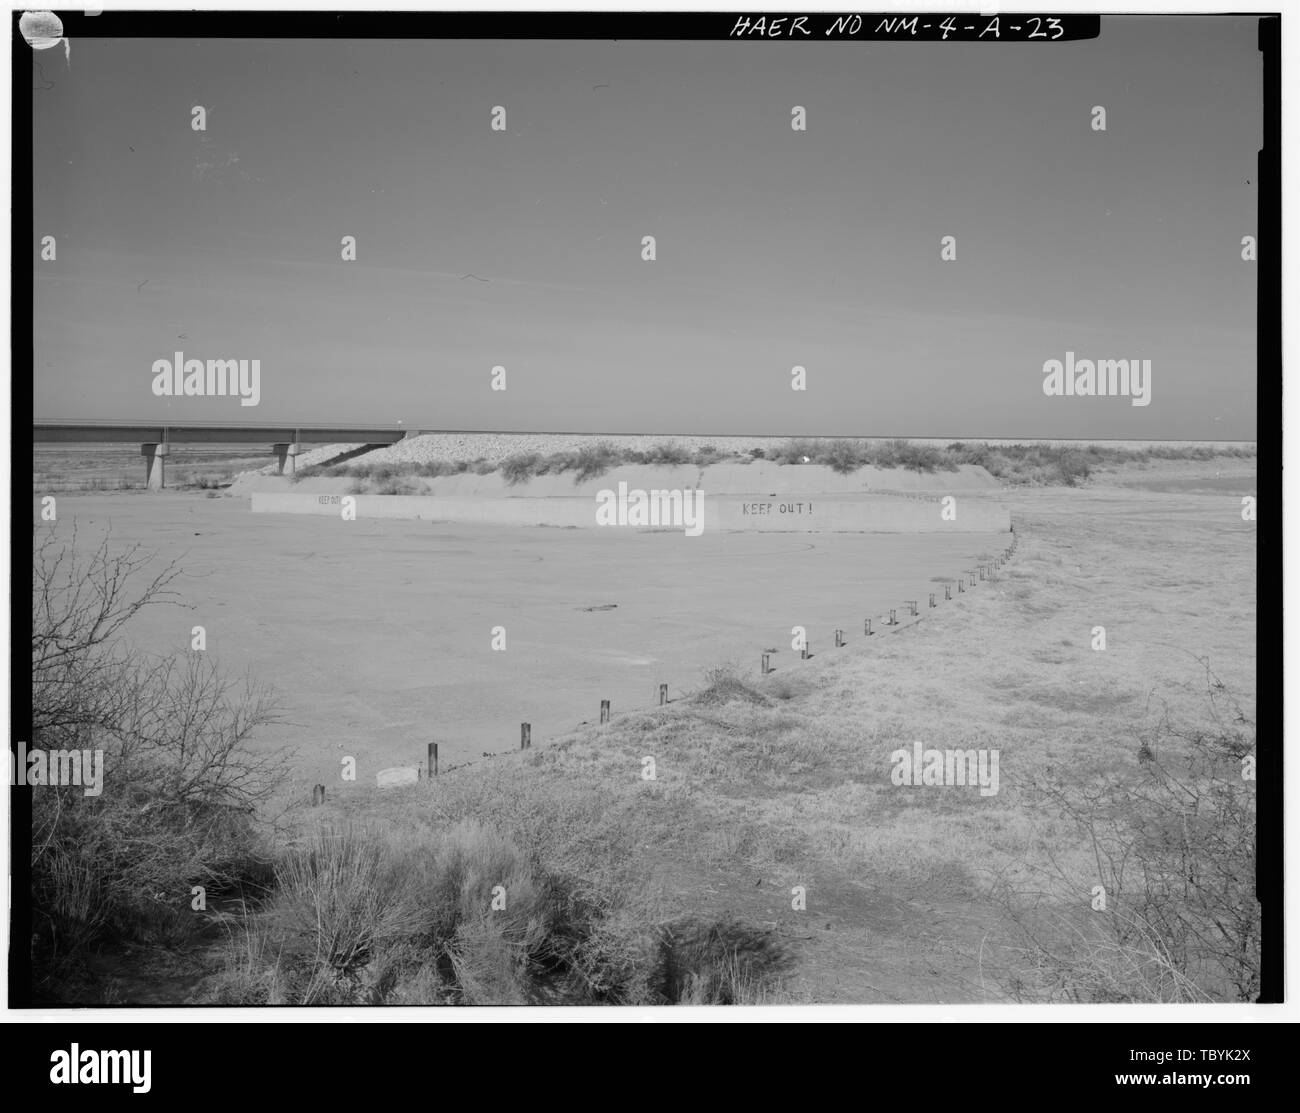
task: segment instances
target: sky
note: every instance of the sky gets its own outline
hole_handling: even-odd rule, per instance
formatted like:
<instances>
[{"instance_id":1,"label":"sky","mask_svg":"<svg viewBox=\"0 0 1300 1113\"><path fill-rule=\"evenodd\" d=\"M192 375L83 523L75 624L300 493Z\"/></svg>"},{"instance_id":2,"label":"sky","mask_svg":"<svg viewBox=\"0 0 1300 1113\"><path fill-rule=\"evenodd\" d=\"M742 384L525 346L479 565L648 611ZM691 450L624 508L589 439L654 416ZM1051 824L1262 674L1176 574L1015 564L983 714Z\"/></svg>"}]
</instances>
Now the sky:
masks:
<instances>
[{"instance_id":1,"label":"sky","mask_svg":"<svg viewBox=\"0 0 1300 1113\"><path fill-rule=\"evenodd\" d=\"M33 54L35 418L394 424L427 429L741 434L1255 440L1255 264L1242 261L1241 237L1256 233L1256 153L1261 141L1261 63L1251 18L1103 17L1099 40L1053 43L207 40L90 40ZM260 401L153 395L153 363L181 351L186 359L260 359ZM1151 360L1151 400L1045 396L1043 363L1076 358ZM807 131L790 128L794 105L807 109ZM956 260L940 259L942 236L955 236ZM206 132L191 129L194 105L207 109ZM40 259L44 235L56 237L56 260ZM356 261L343 261L342 237L356 237ZM806 390L791 390L793 366L806 368ZM506 108L506 131L490 128L496 105ZM1106 131L1092 129L1095 105L1106 108ZM493 367L504 366L506 390L492 390ZM645 235L655 236L656 259L641 258Z\"/></svg>"}]
</instances>

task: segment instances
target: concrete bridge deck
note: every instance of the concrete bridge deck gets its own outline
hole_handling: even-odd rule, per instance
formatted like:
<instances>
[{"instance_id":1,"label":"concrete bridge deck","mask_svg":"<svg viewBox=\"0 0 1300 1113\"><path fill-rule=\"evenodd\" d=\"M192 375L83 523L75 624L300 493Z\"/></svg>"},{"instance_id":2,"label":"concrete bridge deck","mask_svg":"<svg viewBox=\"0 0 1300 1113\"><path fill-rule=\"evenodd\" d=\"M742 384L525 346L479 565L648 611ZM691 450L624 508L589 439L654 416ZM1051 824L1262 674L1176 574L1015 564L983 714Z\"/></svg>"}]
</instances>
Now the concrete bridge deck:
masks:
<instances>
[{"instance_id":1,"label":"concrete bridge deck","mask_svg":"<svg viewBox=\"0 0 1300 1113\"><path fill-rule=\"evenodd\" d=\"M279 461L281 474L294 475L296 457L303 444L355 443L377 446L393 444L416 432L399 427L351 425L288 425L284 424L106 421L33 422L33 443L120 443L139 442L146 462L149 490L162 490L165 484L165 461L171 444L266 444Z\"/></svg>"}]
</instances>

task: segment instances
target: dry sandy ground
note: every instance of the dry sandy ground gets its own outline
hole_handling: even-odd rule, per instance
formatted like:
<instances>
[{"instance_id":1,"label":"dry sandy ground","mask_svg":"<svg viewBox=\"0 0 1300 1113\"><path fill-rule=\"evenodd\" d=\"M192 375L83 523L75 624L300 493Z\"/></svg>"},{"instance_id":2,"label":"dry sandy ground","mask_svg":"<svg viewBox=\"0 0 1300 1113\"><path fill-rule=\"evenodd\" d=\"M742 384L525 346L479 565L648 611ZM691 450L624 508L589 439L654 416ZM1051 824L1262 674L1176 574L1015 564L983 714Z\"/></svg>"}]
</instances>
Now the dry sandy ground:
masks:
<instances>
[{"instance_id":1,"label":"dry sandy ground","mask_svg":"<svg viewBox=\"0 0 1300 1113\"><path fill-rule=\"evenodd\" d=\"M816 1002L948 1002L1005 999L1006 930L989 898L989 880L1021 871L1045 843L1065 853L1069 835L1026 809L1024 784L1050 765L1084 778L1131 750L1168 703L1190 709L1205 683L1201 655L1254 713L1256 596L1254 526L1240 519L1240 496L1255 491L1253 461L1124 469L1083 490L1018 490L1008 495L1021 544L999 582L966 593L886 637L861 638L860 615L929 592L931 576L952 574L1006 539L820 536L683 538L358 521L344 534L332 519L251 516L240 501L179 494L60 498L60 530L79 517L83 545L112 518L114 536L185 557L187 611L142 614L137 630L159 652L185 646L192 623L206 623L211 651L287 691L295 724L275 738L301 748L299 792L316 779L332 785L327 808L306 810L322 822L385 815L402 828L449 793L478 795L485 824L544 800L597 799L608 822L640 847L672 910L731 915L771 926L799 949L795 999ZM778 674L799 686L797 697L761 713L741 706L693 713L685 702L644 715L663 679L675 695L698 684L699 666L734 656L756 680L757 653L776 646ZM1003 788L997 797L891 788L888 753L912 744L1000 748ZM378 791L369 770L418 759L432 738L448 753L505 752L425 788ZM789 650L789 626L807 624L816 655L804 662ZM615 725L572 729L579 719L595 720L599 698L614 698ZM338 781L340 753L357 755L364 773L354 786ZM636 776L643 753L657 754L660 779L651 791ZM533 720L534 750L517 755L518 721ZM509 650L492 654L489 629L506 625ZM807 888L808 912L790 909L790 886ZM1090 648L1093 626L1106 625L1107 652ZM828 647L835 626L846 628L848 647Z\"/></svg>"},{"instance_id":2,"label":"dry sandy ground","mask_svg":"<svg viewBox=\"0 0 1300 1113\"><path fill-rule=\"evenodd\" d=\"M437 741L444 766L518 748L519 723L530 721L534 746L598 716L601 699L611 699L616 714L655 704L660 682L669 684L670 700L701 684L702 669L733 659L756 673L763 650L774 649L773 665L785 669L794 658L791 627L805 626L814 654L831 651L836 627L859 641L865 619L916 598L925 606L935 579L954 576L1007 545L1008 535L781 535L648 533L459 525L413 521L356 521L293 515L251 515L245 501L168 492L60 497L58 530L70 532L74 520L83 550L110 529L115 543L141 543L164 560L179 559L185 573L179 587L186 607L146 609L133 623L133 638L157 653L186 649L194 624L206 627L208 651L235 673L249 672L280 690L291 725L265 733L263 745L292 745L302 754L296 767L306 782L336 783L340 756L356 756L360 778L372 783L377 769L424 760L427 742ZM490 648L495 626L506 628L506 651Z\"/></svg>"},{"instance_id":3,"label":"dry sandy ground","mask_svg":"<svg viewBox=\"0 0 1300 1113\"><path fill-rule=\"evenodd\" d=\"M385 793L365 784L333 796L317 821L387 822L399 830L466 797L478 821L507 829L534 814L600 815L576 825L565 846L626 841L644 875L663 887L665 914L731 915L774 931L798 951L792 999L812 1003L952 1003L1013 999L1015 978L1032 970L991 889L1000 880L1032 902L1044 889L1045 847L1071 872L1070 894L1086 906L1096 877L1090 845L1060 819L1032 808L1031 784L1042 774L1078 785L1135 758L1138 742L1166 714L1199 724L1208 685L1201 657L1254 716L1256 599L1254 525L1240 517L1240 496L1254 491L1254 473L1241 468L1230 484L1196 493L1101 485L1079 490L1021 490L1010 495L1019 547L997 582L963 594L885 638L861 639L801 663L785 657L780 675L796 692L769 705L677 706L578 731L547 746L485 762L429 785ZM995 748L1001 753L1001 792L988 798L964 788L898 788L890 783L891 751L918 743L928 747ZM647 753L657 759L657 780L648 786L637 775ZM790 906L795 885L807 891L806 911ZM1105 652L1093 649L1094 626L1108 631ZM1153 466L1140 476L1159 484L1162 470Z\"/></svg>"},{"instance_id":4,"label":"dry sandy ground","mask_svg":"<svg viewBox=\"0 0 1300 1113\"><path fill-rule=\"evenodd\" d=\"M1007 535L717 535L645 534L396 521L342 522L306 516L251 515L246 500L170 491L64 495L59 498L59 531L77 524L82 550L109 529L116 543L141 543L164 560L180 559L184 607L144 611L133 624L138 643L160 653L185 649L192 625L206 626L209 650L234 672L249 671L281 692L290 724L262 741L295 746L304 778L331 780L341 753L357 756L367 780L375 769L423 760L426 742L438 741L442 763L453 764L517 748L520 722L530 721L535 745L598 715L600 699L611 699L616 714L656 703L659 683L668 683L671 699L699 686L703 669L730 661L755 671L763 650L775 649L774 667L792 663L792 626L806 627L814 655L830 649L838 627L851 643L861 639L863 621L916 598L926 610L928 592L1006 546ZM1112 508L1150 505L1137 485L1218 484L1253 492L1253 461L1213 461L1117 469L1100 489L1010 492L1013 513L1101 498ZM1172 506L1194 505L1195 494L1158 495ZM506 651L491 650L492 629L506 629Z\"/></svg>"}]
</instances>

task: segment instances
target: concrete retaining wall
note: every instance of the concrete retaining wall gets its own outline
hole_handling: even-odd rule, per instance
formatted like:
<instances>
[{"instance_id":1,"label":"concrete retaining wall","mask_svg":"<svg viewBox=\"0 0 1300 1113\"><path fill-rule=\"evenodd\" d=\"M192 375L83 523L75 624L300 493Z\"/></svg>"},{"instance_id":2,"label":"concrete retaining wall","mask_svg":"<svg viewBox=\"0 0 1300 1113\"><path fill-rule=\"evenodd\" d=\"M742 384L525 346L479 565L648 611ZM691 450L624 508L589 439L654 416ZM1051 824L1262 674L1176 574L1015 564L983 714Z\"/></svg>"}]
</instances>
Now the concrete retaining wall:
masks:
<instances>
[{"instance_id":1,"label":"concrete retaining wall","mask_svg":"<svg viewBox=\"0 0 1300 1113\"><path fill-rule=\"evenodd\" d=\"M746 496L706 494L703 500L703 530L779 532L875 532L898 533L947 532L1009 532L1009 509L985 498L955 495L956 520L943 520L940 499L881 495ZM354 498L357 519L413 519L537 526L598 528L595 497L454 498L431 496L399 496L256 492L251 495L253 512L314 514L340 517L343 497ZM603 527L630 530L644 527L629 525ZM681 530L680 526L650 527Z\"/></svg>"}]
</instances>

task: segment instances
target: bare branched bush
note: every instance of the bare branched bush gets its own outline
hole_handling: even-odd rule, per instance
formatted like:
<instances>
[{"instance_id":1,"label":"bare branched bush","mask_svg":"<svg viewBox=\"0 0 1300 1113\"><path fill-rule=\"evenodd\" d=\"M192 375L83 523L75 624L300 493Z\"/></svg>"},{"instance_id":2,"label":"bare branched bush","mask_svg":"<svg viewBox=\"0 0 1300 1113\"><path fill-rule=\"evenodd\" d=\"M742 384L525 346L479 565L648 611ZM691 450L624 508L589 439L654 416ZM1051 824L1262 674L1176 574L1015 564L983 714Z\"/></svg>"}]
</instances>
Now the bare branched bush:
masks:
<instances>
[{"instance_id":1,"label":"bare branched bush","mask_svg":"<svg viewBox=\"0 0 1300 1113\"><path fill-rule=\"evenodd\" d=\"M136 546L114 553L107 538L87 557L77 556L75 533L65 544L50 531L36 541L33 568L33 714L30 747L52 753L76 751L102 755L102 780L93 794L82 784L44 784L32 788L33 967L38 987L57 995L59 981L80 963L89 945L111 939L184 937L201 922L190 907L193 886L202 886L211 895L269 878L269 861L255 824L256 810L270 798L286 773L283 756L252 753L247 746L255 731L278 719L270 694L256 682L230 680L204 653L168 658L131 653L123 639L126 626L143 608L177 602L175 562L150 572L153 558Z\"/></svg>"},{"instance_id":2,"label":"bare branched bush","mask_svg":"<svg viewBox=\"0 0 1300 1113\"><path fill-rule=\"evenodd\" d=\"M1039 807L1077 834L1089 860L1086 874L1050 847L1048 868L1036 882L1036 899L1004 890L1005 905L1015 928L1022 972L1011 978L1013 996L1033 1000L1252 1001L1260 989L1260 911L1255 892L1256 808L1254 780L1247 777L1255 753L1255 722L1204 662L1206 679L1197 714L1166 706L1160 720L1102 774L1086 782L1068 782L1050 774L1040 779L1035 794Z\"/></svg>"}]
</instances>

